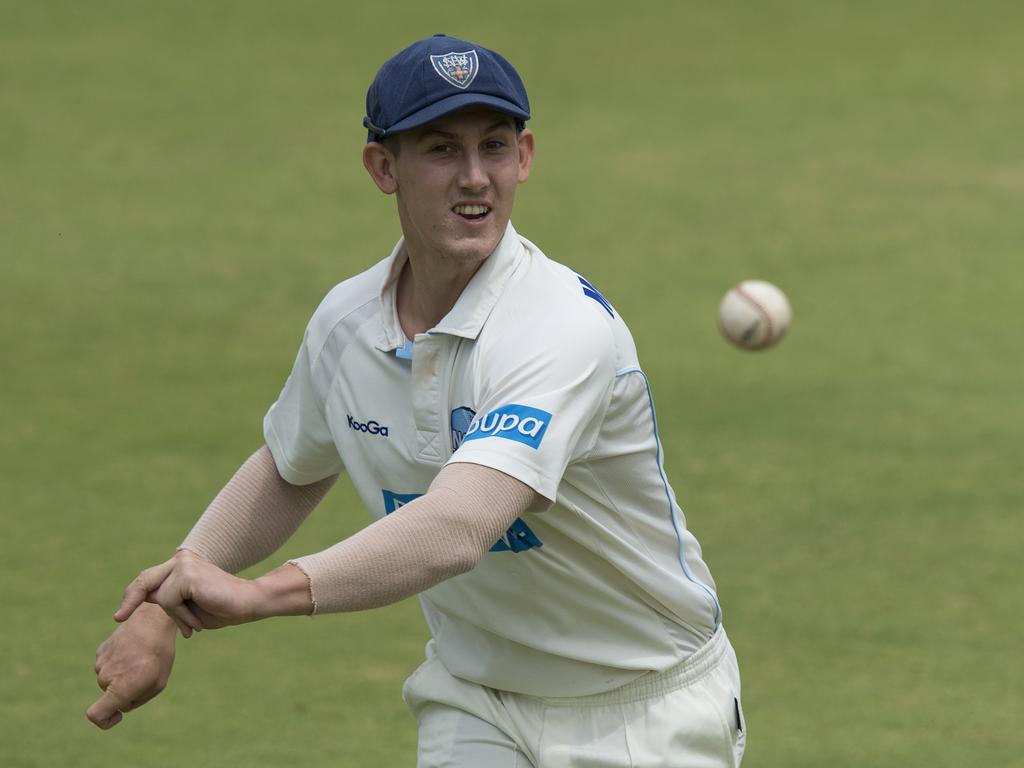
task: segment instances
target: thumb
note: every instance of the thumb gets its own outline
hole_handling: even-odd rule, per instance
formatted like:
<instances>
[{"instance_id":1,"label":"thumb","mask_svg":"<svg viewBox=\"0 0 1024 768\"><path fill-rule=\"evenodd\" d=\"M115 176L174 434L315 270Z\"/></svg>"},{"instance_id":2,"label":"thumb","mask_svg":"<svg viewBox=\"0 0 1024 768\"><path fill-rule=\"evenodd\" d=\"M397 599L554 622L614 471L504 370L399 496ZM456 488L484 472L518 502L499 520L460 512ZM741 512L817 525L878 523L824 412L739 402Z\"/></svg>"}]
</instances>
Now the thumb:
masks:
<instances>
[{"instance_id":1,"label":"thumb","mask_svg":"<svg viewBox=\"0 0 1024 768\"><path fill-rule=\"evenodd\" d=\"M131 703L118 694L112 687L108 687L102 695L86 712L87 718L98 727L105 730L117 725L123 718L123 712L131 709Z\"/></svg>"},{"instance_id":2,"label":"thumb","mask_svg":"<svg viewBox=\"0 0 1024 768\"><path fill-rule=\"evenodd\" d=\"M114 616L116 621L122 622L128 619L139 605L146 601L149 594L157 589L174 569L175 562L173 558L165 562L142 571L125 589L122 601Z\"/></svg>"}]
</instances>

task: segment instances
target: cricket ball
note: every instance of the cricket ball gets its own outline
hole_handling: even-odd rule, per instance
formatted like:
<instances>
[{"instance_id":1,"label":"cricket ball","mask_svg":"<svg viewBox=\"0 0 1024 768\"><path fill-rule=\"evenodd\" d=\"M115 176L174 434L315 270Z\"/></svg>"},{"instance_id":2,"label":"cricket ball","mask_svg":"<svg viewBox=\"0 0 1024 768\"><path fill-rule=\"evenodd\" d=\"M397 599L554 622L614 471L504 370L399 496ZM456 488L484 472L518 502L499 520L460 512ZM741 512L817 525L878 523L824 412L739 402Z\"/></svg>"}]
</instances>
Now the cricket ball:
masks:
<instances>
[{"instance_id":1,"label":"cricket ball","mask_svg":"<svg viewBox=\"0 0 1024 768\"><path fill-rule=\"evenodd\" d=\"M724 337L738 347L749 350L759 350L768 348L776 344L783 338L791 322L792 312L787 296L774 284L760 280L746 280L732 287L724 296L718 309L719 327Z\"/></svg>"}]
</instances>

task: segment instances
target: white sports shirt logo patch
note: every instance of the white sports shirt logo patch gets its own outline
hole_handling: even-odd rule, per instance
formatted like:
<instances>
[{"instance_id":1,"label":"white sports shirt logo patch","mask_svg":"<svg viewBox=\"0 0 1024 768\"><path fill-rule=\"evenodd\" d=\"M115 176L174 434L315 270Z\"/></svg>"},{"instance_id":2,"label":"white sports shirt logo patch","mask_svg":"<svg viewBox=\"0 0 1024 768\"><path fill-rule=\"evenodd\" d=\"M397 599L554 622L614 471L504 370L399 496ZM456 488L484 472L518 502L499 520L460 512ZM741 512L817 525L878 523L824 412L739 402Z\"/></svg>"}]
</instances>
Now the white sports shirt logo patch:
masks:
<instances>
[{"instance_id":1,"label":"white sports shirt logo patch","mask_svg":"<svg viewBox=\"0 0 1024 768\"><path fill-rule=\"evenodd\" d=\"M467 88L476 77L479 67L478 57L475 49L464 52L450 52L440 55L432 55L429 57L436 73L449 83L461 89Z\"/></svg>"}]
</instances>

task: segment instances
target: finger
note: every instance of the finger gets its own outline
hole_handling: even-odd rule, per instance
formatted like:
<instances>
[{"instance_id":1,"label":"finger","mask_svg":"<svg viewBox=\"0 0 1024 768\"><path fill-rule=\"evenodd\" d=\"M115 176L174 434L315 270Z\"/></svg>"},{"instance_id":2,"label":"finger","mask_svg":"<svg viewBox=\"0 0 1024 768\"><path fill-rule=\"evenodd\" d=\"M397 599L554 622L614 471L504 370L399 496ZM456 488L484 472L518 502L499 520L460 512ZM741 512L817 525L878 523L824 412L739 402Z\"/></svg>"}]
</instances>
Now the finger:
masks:
<instances>
[{"instance_id":1,"label":"finger","mask_svg":"<svg viewBox=\"0 0 1024 768\"><path fill-rule=\"evenodd\" d=\"M175 564L174 560L169 560L161 564L142 571L125 589L122 601L120 606L114 615L116 621L123 622L145 601L150 593L156 590L173 570Z\"/></svg>"},{"instance_id":2,"label":"finger","mask_svg":"<svg viewBox=\"0 0 1024 768\"><path fill-rule=\"evenodd\" d=\"M113 727L122 721L124 716L122 712L118 711L106 719L98 721L90 717L89 719L93 721L98 727L104 730L107 730Z\"/></svg>"},{"instance_id":3,"label":"finger","mask_svg":"<svg viewBox=\"0 0 1024 768\"><path fill-rule=\"evenodd\" d=\"M187 623L185 623L167 609L165 607L164 611L175 623L183 638L187 639L191 637L193 630Z\"/></svg>"},{"instance_id":4,"label":"finger","mask_svg":"<svg viewBox=\"0 0 1024 768\"><path fill-rule=\"evenodd\" d=\"M122 712L131 708L130 703L125 700L112 689L108 688L104 693L86 712L87 718L101 729L108 729L119 723L123 717Z\"/></svg>"},{"instance_id":5,"label":"finger","mask_svg":"<svg viewBox=\"0 0 1024 768\"><path fill-rule=\"evenodd\" d=\"M203 625L189 607L188 600L191 592L187 582L180 578L178 573L173 573L165 579L157 590L146 597L147 601L159 605L170 618L175 621L184 638L190 637L193 631L201 631Z\"/></svg>"},{"instance_id":6,"label":"finger","mask_svg":"<svg viewBox=\"0 0 1024 768\"><path fill-rule=\"evenodd\" d=\"M159 591L148 594L146 601L153 604L161 608L168 617L173 621L184 638L190 638L193 630L190 625L175 613L174 609L176 604L170 599L165 598L162 600L158 597Z\"/></svg>"},{"instance_id":7,"label":"finger","mask_svg":"<svg viewBox=\"0 0 1024 768\"><path fill-rule=\"evenodd\" d=\"M199 631L203 630L203 625L201 621L185 603L178 603L170 606L164 606L164 610L177 623L180 628L183 625L188 627L192 630Z\"/></svg>"},{"instance_id":8,"label":"finger","mask_svg":"<svg viewBox=\"0 0 1024 768\"><path fill-rule=\"evenodd\" d=\"M95 662L94 671L98 673L108 654L108 647L109 639L99 645L95 653Z\"/></svg>"}]
</instances>

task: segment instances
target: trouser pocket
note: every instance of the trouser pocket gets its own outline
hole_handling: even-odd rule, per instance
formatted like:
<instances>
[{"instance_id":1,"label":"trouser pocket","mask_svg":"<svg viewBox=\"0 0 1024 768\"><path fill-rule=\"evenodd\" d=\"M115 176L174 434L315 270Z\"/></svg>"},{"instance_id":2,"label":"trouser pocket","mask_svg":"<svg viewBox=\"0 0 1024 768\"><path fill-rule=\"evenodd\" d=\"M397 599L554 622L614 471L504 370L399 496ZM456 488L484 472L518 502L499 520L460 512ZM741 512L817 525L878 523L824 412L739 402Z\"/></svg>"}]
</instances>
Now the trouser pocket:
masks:
<instances>
[{"instance_id":1,"label":"trouser pocket","mask_svg":"<svg viewBox=\"0 0 1024 768\"><path fill-rule=\"evenodd\" d=\"M739 766L744 753L746 740L746 725L743 713L741 699L737 696L733 696L733 720L732 724L733 734L733 746L736 763Z\"/></svg>"}]
</instances>

